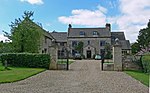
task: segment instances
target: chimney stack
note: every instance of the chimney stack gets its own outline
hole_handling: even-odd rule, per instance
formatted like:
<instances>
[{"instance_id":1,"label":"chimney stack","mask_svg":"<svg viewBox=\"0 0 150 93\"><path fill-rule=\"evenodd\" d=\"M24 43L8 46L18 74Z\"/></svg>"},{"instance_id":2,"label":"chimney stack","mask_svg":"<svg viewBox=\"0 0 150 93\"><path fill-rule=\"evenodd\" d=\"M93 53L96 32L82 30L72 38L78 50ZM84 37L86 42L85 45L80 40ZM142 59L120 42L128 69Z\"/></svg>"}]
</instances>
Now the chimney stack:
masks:
<instances>
[{"instance_id":1,"label":"chimney stack","mask_svg":"<svg viewBox=\"0 0 150 93\"><path fill-rule=\"evenodd\" d=\"M69 24L69 28L72 28L72 26L73 25Z\"/></svg>"},{"instance_id":2,"label":"chimney stack","mask_svg":"<svg viewBox=\"0 0 150 93\"><path fill-rule=\"evenodd\" d=\"M70 31L72 27L72 25L71 24L67 25L69 26L68 29L68 37L70 32Z\"/></svg>"},{"instance_id":3,"label":"chimney stack","mask_svg":"<svg viewBox=\"0 0 150 93\"><path fill-rule=\"evenodd\" d=\"M111 28L111 24L110 23L106 23L106 25L105 25L107 29L109 29L110 32Z\"/></svg>"}]
</instances>

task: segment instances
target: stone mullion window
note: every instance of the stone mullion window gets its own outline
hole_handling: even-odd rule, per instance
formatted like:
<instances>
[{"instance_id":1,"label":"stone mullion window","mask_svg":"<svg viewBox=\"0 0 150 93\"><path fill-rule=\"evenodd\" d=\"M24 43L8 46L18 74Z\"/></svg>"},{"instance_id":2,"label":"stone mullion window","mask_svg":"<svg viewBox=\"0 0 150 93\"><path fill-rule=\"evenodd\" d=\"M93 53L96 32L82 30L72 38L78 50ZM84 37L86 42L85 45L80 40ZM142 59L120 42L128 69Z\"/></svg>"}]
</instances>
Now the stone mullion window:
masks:
<instances>
[{"instance_id":1,"label":"stone mullion window","mask_svg":"<svg viewBox=\"0 0 150 93\"><path fill-rule=\"evenodd\" d=\"M72 47L78 46L76 45L78 44L77 41L72 41Z\"/></svg>"},{"instance_id":2,"label":"stone mullion window","mask_svg":"<svg viewBox=\"0 0 150 93\"><path fill-rule=\"evenodd\" d=\"M100 46L105 46L106 42L104 41L100 41Z\"/></svg>"}]
</instances>

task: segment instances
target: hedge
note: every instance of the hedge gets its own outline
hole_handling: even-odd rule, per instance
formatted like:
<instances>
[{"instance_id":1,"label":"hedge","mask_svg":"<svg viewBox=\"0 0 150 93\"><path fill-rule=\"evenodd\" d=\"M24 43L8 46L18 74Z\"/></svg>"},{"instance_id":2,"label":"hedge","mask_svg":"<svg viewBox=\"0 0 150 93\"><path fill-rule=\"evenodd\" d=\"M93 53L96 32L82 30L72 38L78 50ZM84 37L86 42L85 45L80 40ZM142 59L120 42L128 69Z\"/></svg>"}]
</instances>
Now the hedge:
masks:
<instances>
[{"instance_id":1,"label":"hedge","mask_svg":"<svg viewBox=\"0 0 150 93\"><path fill-rule=\"evenodd\" d=\"M150 54L146 54L148 55L144 55L142 58L142 63L144 70L145 73L150 73Z\"/></svg>"},{"instance_id":2,"label":"hedge","mask_svg":"<svg viewBox=\"0 0 150 93\"><path fill-rule=\"evenodd\" d=\"M4 64L5 59L6 60L9 66L21 67L25 67L40 68L48 68L50 63L50 56L47 54L37 54L33 53L35 54L31 53L6 53L1 55L2 63Z\"/></svg>"}]
</instances>

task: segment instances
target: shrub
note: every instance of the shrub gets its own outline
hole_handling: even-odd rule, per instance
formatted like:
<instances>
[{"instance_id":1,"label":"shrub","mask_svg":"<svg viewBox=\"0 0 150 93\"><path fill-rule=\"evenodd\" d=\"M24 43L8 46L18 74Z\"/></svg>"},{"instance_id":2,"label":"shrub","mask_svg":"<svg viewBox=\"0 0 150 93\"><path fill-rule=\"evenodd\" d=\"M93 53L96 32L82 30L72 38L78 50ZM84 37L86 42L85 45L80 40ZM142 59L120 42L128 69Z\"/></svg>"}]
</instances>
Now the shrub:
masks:
<instances>
[{"instance_id":1,"label":"shrub","mask_svg":"<svg viewBox=\"0 0 150 93\"><path fill-rule=\"evenodd\" d=\"M105 59L112 59L112 57L113 57L111 53L109 54L108 52L105 56Z\"/></svg>"},{"instance_id":2,"label":"shrub","mask_svg":"<svg viewBox=\"0 0 150 93\"><path fill-rule=\"evenodd\" d=\"M50 60L50 56L47 54L37 54L33 53L35 54L29 53L6 53L1 55L2 63L4 64L5 59L6 60L8 64L8 65L18 67L26 67L41 68L48 68L49 66Z\"/></svg>"},{"instance_id":3,"label":"shrub","mask_svg":"<svg viewBox=\"0 0 150 93\"><path fill-rule=\"evenodd\" d=\"M142 58L142 63L144 70L145 73L150 73L150 54L146 54L148 55L144 55Z\"/></svg>"}]
</instances>

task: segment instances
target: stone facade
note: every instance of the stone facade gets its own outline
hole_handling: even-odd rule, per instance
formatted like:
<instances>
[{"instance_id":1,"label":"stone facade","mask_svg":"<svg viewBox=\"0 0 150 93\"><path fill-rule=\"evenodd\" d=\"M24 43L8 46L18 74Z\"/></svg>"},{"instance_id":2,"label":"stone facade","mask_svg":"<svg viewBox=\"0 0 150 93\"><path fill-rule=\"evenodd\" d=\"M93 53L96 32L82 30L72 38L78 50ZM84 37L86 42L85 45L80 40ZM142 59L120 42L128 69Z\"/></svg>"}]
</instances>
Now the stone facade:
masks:
<instances>
[{"instance_id":1,"label":"stone facade","mask_svg":"<svg viewBox=\"0 0 150 93\"><path fill-rule=\"evenodd\" d=\"M130 44L129 40L126 40L123 32L111 32L111 25L107 23L105 27L97 28L72 28L71 24L69 24L68 32L58 32L54 31L51 33L50 34L55 38L58 45L59 46L58 51L58 56L61 57L63 57L60 55L64 55L65 57L64 48L68 47L70 52L70 57L74 57L75 53L79 52L75 50L75 46L78 45L79 42L83 42L83 53L82 53L85 57L86 58L94 58L92 57L96 54L101 54L101 51L103 51L105 47L106 43L112 46L110 47L113 47L114 43L116 38L118 38L120 42L123 55L124 54L129 54L131 50Z\"/></svg>"},{"instance_id":2,"label":"stone facade","mask_svg":"<svg viewBox=\"0 0 150 93\"><path fill-rule=\"evenodd\" d=\"M103 51L105 47L106 43L110 45L111 45L111 47L113 46L116 38L118 38L120 41L123 54L128 53L130 53L131 49L129 41L125 39L124 33L122 32L111 32L111 26L112 25L108 24L107 23L105 27L97 28L72 28L72 26L69 26L68 31L68 39L67 37L68 42L67 42L70 47L71 56L74 56L77 51L75 51L74 46L75 45L77 45L80 41L84 43L83 50L83 54L85 57L86 58L93 58L93 55L97 54L101 54L101 51Z\"/></svg>"},{"instance_id":3,"label":"stone facade","mask_svg":"<svg viewBox=\"0 0 150 93\"><path fill-rule=\"evenodd\" d=\"M58 46L58 58L65 58L66 56L66 52L65 54L66 51L65 50L67 47L67 33L65 32L58 32L54 31L50 34L56 39L56 42Z\"/></svg>"},{"instance_id":4,"label":"stone facade","mask_svg":"<svg viewBox=\"0 0 150 93\"><path fill-rule=\"evenodd\" d=\"M40 47L39 52L39 53L43 53L50 54L51 51L49 47L52 46L52 40L55 40L49 32L45 31L44 30L43 34Z\"/></svg>"}]
</instances>

